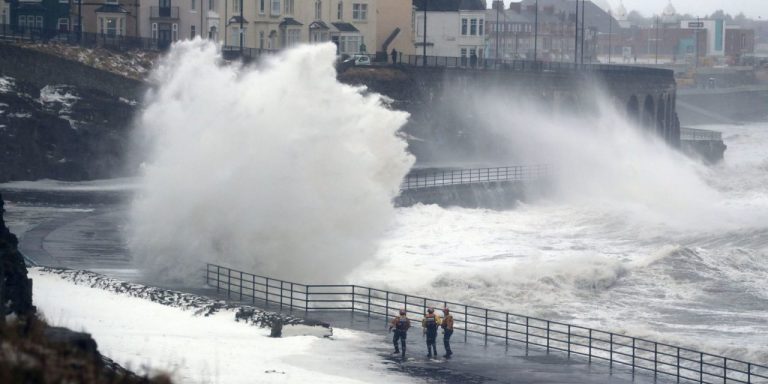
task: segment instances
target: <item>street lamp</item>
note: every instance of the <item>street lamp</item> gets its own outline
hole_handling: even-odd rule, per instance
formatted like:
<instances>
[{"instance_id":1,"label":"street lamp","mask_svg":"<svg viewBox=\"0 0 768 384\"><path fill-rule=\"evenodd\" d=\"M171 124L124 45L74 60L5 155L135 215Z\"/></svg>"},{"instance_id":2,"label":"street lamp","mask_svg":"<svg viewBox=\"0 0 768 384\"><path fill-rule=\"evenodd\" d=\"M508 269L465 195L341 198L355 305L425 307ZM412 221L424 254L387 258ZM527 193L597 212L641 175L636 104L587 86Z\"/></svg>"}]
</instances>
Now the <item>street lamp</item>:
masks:
<instances>
[{"instance_id":1,"label":"street lamp","mask_svg":"<svg viewBox=\"0 0 768 384\"><path fill-rule=\"evenodd\" d=\"M243 0L239 0L240 4L240 31L239 42L240 54L241 58L242 58L244 46L244 19Z\"/></svg>"},{"instance_id":2,"label":"street lamp","mask_svg":"<svg viewBox=\"0 0 768 384\"><path fill-rule=\"evenodd\" d=\"M423 37L423 49L422 66L426 66L427 60L427 12L428 8L429 0L424 0L424 14Z\"/></svg>"},{"instance_id":3,"label":"street lamp","mask_svg":"<svg viewBox=\"0 0 768 384\"><path fill-rule=\"evenodd\" d=\"M537 56L538 34L538 21L539 5L538 0L536 0L535 3L535 15L534 36L534 62L537 61Z\"/></svg>"},{"instance_id":4,"label":"street lamp","mask_svg":"<svg viewBox=\"0 0 768 384\"><path fill-rule=\"evenodd\" d=\"M612 28L613 22L612 11L610 8L608 12L609 20L609 33L608 40L609 38L608 47L609 45L608 54L608 64L611 64L612 50Z\"/></svg>"},{"instance_id":5,"label":"street lamp","mask_svg":"<svg viewBox=\"0 0 768 384\"><path fill-rule=\"evenodd\" d=\"M576 3L575 18L575 32L574 41L575 43L574 48L574 63L578 65L578 55L579 33L579 0L576 0L575 3Z\"/></svg>"}]
</instances>

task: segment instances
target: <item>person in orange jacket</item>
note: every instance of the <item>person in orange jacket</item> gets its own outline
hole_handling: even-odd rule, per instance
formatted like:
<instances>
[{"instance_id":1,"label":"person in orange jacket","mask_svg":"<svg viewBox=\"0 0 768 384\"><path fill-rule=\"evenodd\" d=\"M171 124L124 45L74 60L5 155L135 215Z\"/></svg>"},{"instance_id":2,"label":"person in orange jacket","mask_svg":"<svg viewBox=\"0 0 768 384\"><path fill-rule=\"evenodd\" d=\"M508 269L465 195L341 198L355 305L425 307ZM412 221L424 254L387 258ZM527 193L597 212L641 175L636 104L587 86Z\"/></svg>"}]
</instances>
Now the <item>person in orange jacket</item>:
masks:
<instances>
[{"instance_id":1,"label":"person in orange jacket","mask_svg":"<svg viewBox=\"0 0 768 384\"><path fill-rule=\"evenodd\" d=\"M453 317L450 313L448 308L443 308L444 318L441 325L444 331L444 345L446 353L443 357L450 358L452 354L450 346L450 338L453 333L454 325L454 321Z\"/></svg>"},{"instance_id":2,"label":"person in orange jacket","mask_svg":"<svg viewBox=\"0 0 768 384\"><path fill-rule=\"evenodd\" d=\"M389 329L390 331L394 330L393 343L395 350L394 354L400 353L400 349L398 345L399 340L402 347L402 357L405 358L406 348L406 340L407 332L411 325L405 310L399 310L399 316L397 316L391 321Z\"/></svg>"},{"instance_id":3,"label":"person in orange jacket","mask_svg":"<svg viewBox=\"0 0 768 384\"><path fill-rule=\"evenodd\" d=\"M423 330L426 335L426 340L428 352L428 357L432 357L434 350L434 356L437 357L436 342L438 327L440 326L441 322L439 315L435 314L434 308L429 308L427 313L422 320L422 324Z\"/></svg>"}]
</instances>

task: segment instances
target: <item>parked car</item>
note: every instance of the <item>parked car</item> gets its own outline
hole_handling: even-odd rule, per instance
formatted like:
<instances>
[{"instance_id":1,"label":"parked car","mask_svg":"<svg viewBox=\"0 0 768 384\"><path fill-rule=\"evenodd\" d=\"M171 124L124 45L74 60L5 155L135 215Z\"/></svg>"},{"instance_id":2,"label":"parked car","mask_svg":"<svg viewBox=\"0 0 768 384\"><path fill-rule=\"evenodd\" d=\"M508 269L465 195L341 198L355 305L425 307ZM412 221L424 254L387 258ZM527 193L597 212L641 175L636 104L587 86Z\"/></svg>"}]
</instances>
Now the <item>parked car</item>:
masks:
<instances>
[{"instance_id":1,"label":"parked car","mask_svg":"<svg viewBox=\"0 0 768 384\"><path fill-rule=\"evenodd\" d=\"M360 54L355 54L345 61L345 63L350 62L352 62L354 66L370 66L371 64L371 59L369 56Z\"/></svg>"}]
</instances>

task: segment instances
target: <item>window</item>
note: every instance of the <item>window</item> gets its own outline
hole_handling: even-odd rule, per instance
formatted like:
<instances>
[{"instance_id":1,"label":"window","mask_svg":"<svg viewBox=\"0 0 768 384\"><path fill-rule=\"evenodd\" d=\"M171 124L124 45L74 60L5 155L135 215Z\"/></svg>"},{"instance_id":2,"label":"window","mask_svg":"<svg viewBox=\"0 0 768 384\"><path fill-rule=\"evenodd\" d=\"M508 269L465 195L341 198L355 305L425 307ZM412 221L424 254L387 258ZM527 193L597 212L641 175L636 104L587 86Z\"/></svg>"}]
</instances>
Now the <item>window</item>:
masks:
<instances>
[{"instance_id":1,"label":"window","mask_svg":"<svg viewBox=\"0 0 768 384\"><path fill-rule=\"evenodd\" d=\"M315 20L319 20L321 19L322 11L322 1L320 0L316 0L315 3Z\"/></svg>"},{"instance_id":2,"label":"window","mask_svg":"<svg viewBox=\"0 0 768 384\"><path fill-rule=\"evenodd\" d=\"M152 39L158 39L158 24L156 23L152 23L152 28L151 26L152 34Z\"/></svg>"},{"instance_id":3,"label":"window","mask_svg":"<svg viewBox=\"0 0 768 384\"><path fill-rule=\"evenodd\" d=\"M259 34L259 47L260 49L264 49L265 41L265 35L264 31L260 31Z\"/></svg>"},{"instance_id":4,"label":"window","mask_svg":"<svg viewBox=\"0 0 768 384\"><path fill-rule=\"evenodd\" d=\"M191 4L190 2L190 9L193 11L197 10L196 9L196 0L190 0Z\"/></svg>"},{"instance_id":5,"label":"window","mask_svg":"<svg viewBox=\"0 0 768 384\"><path fill-rule=\"evenodd\" d=\"M368 5L366 4L353 4L353 20L366 20L367 18Z\"/></svg>"},{"instance_id":6,"label":"window","mask_svg":"<svg viewBox=\"0 0 768 384\"><path fill-rule=\"evenodd\" d=\"M467 35L468 29L468 20L465 18L462 19L461 34L463 35Z\"/></svg>"},{"instance_id":7,"label":"window","mask_svg":"<svg viewBox=\"0 0 768 384\"><path fill-rule=\"evenodd\" d=\"M471 19L470 22L470 35L475 36L473 35L477 35L477 19Z\"/></svg>"},{"instance_id":8,"label":"window","mask_svg":"<svg viewBox=\"0 0 768 384\"><path fill-rule=\"evenodd\" d=\"M192 25L190 28L190 39L194 39L196 35L196 29L195 25Z\"/></svg>"},{"instance_id":9,"label":"window","mask_svg":"<svg viewBox=\"0 0 768 384\"><path fill-rule=\"evenodd\" d=\"M18 27L22 30L26 29L27 26L26 21L26 17L24 16L19 16Z\"/></svg>"},{"instance_id":10,"label":"window","mask_svg":"<svg viewBox=\"0 0 768 384\"><path fill-rule=\"evenodd\" d=\"M118 4L118 0L105 0L105 3L108 4Z\"/></svg>"},{"instance_id":11,"label":"window","mask_svg":"<svg viewBox=\"0 0 768 384\"><path fill-rule=\"evenodd\" d=\"M358 53L362 41L361 36L339 36L339 49L340 53L344 53L351 54Z\"/></svg>"},{"instance_id":12,"label":"window","mask_svg":"<svg viewBox=\"0 0 768 384\"><path fill-rule=\"evenodd\" d=\"M117 18L109 17L101 17L100 20L100 33L109 37L115 37L119 34L118 31L118 22Z\"/></svg>"},{"instance_id":13,"label":"window","mask_svg":"<svg viewBox=\"0 0 768 384\"><path fill-rule=\"evenodd\" d=\"M342 20L343 18L343 1L339 1L338 5L337 6L337 18L338 20Z\"/></svg>"},{"instance_id":14,"label":"window","mask_svg":"<svg viewBox=\"0 0 768 384\"><path fill-rule=\"evenodd\" d=\"M239 14L240 12L240 2L243 0L232 0L232 12L236 14Z\"/></svg>"},{"instance_id":15,"label":"window","mask_svg":"<svg viewBox=\"0 0 768 384\"><path fill-rule=\"evenodd\" d=\"M265 0L259 0L259 14L264 15L265 13Z\"/></svg>"},{"instance_id":16,"label":"window","mask_svg":"<svg viewBox=\"0 0 768 384\"><path fill-rule=\"evenodd\" d=\"M287 15L292 15L294 12L294 0L285 0L284 3L284 13Z\"/></svg>"},{"instance_id":17,"label":"window","mask_svg":"<svg viewBox=\"0 0 768 384\"><path fill-rule=\"evenodd\" d=\"M482 19L480 19L478 29L479 27L479 31L478 35L480 36L483 36L484 34L484 20Z\"/></svg>"},{"instance_id":18,"label":"window","mask_svg":"<svg viewBox=\"0 0 768 384\"><path fill-rule=\"evenodd\" d=\"M177 41L178 39L178 24L174 23L173 25L172 23L172 41Z\"/></svg>"},{"instance_id":19,"label":"window","mask_svg":"<svg viewBox=\"0 0 768 384\"><path fill-rule=\"evenodd\" d=\"M271 16L279 16L280 14L280 9L281 3L280 5L280 0L272 0L271 3Z\"/></svg>"},{"instance_id":20,"label":"window","mask_svg":"<svg viewBox=\"0 0 768 384\"><path fill-rule=\"evenodd\" d=\"M209 0L208 3L208 9L209 11L213 11L215 8L215 0Z\"/></svg>"},{"instance_id":21,"label":"window","mask_svg":"<svg viewBox=\"0 0 768 384\"><path fill-rule=\"evenodd\" d=\"M212 40L217 40L217 27L215 26L211 26L209 31L208 34L208 38Z\"/></svg>"},{"instance_id":22,"label":"window","mask_svg":"<svg viewBox=\"0 0 768 384\"><path fill-rule=\"evenodd\" d=\"M67 18L59 18L58 20L58 24L57 28L59 32L64 33L69 32L69 19Z\"/></svg>"},{"instance_id":23,"label":"window","mask_svg":"<svg viewBox=\"0 0 768 384\"><path fill-rule=\"evenodd\" d=\"M290 29L286 31L286 47L289 47L298 44L300 41L300 34L301 30L299 29Z\"/></svg>"}]
</instances>

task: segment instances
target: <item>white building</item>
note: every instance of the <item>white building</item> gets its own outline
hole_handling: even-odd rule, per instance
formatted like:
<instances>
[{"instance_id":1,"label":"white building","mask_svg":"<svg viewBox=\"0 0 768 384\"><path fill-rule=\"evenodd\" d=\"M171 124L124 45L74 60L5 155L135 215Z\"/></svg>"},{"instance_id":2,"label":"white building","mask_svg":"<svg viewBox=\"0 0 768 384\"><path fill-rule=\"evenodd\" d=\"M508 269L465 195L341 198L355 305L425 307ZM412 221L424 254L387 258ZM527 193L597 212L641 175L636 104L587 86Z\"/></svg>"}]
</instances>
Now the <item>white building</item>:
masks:
<instances>
[{"instance_id":1,"label":"white building","mask_svg":"<svg viewBox=\"0 0 768 384\"><path fill-rule=\"evenodd\" d=\"M340 54L353 54L363 52L369 53L375 50L377 35L377 24L376 5L378 0L252 0L243 2L244 48L279 49L302 43L312 43L332 41L337 44ZM240 0L218 0L224 3L220 11L226 24L226 34L223 38L225 46L240 46L240 27L241 23Z\"/></svg>"},{"instance_id":2,"label":"white building","mask_svg":"<svg viewBox=\"0 0 768 384\"><path fill-rule=\"evenodd\" d=\"M706 31L706 38L707 56L712 56L721 57L725 55L725 47L726 25L724 20L705 20L682 20L680 23L680 29L692 29L702 31Z\"/></svg>"},{"instance_id":3,"label":"white building","mask_svg":"<svg viewBox=\"0 0 768 384\"><path fill-rule=\"evenodd\" d=\"M423 54L424 42L425 4L427 6L426 13L426 55L469 58L475 57L480 58L484 56L486 4L485 0L453 0L431 1L415 0L414 21L414 43L417 55Z\"/></svg>"},{"instance_id":4,"label":"white building","mask_svg":"<svg viewBox=\"0 0 768 384\"><path fill-rule=\"evenodd\" d=\"M140 36L155 39L161 47L166 46L175 41L199 36L219 40L220 17L218 12L218 8L223 0L150 0L141 4L140 11Z\"/></svg>"}]
</instances>

